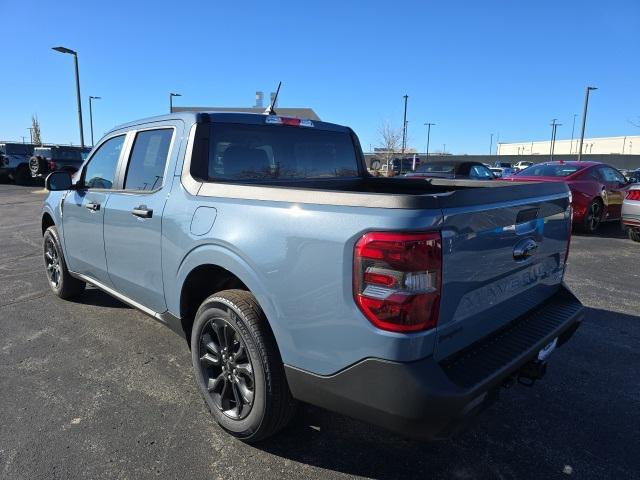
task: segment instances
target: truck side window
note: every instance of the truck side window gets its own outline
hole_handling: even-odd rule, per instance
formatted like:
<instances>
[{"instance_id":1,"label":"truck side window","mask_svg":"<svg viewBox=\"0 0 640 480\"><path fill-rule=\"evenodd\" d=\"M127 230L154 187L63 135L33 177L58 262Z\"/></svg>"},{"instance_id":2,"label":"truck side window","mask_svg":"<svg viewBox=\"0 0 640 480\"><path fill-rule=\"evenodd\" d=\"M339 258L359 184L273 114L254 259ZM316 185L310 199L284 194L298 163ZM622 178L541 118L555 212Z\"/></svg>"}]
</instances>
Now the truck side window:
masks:
<instances>
[{"instance_id":1,"label":"truck side window","mask_svg":"<svg viewBox=\"0 0 640 480\"><path fill-rule=\"evenodd\" d=\"M86 188L107 189L111 189L113 184L117 165L124 141L126 135L119 135L108 140L100 146L96 153L92 157L86 167L84 173L84 181Z\"/></svg>"},{"instance_id":2,"label":"truck side window","mask_svg":"<svg viewBox=\"0 0 640 480\"><path fill-rule=\"evenodd\" d=\"M173 133L173 128L149 130L137 133L128 165L124 184L124 188L130 190L154 190L162 186L165 166Z\"/></svg>"}]
</instances>

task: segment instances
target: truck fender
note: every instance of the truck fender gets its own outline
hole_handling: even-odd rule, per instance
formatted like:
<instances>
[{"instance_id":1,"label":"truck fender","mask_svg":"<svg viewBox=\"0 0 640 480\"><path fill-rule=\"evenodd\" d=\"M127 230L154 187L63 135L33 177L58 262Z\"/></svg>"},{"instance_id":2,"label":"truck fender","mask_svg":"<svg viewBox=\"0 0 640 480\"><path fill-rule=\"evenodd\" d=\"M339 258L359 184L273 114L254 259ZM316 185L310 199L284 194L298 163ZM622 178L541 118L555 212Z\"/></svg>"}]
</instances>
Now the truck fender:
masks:
<instances>
[{"instance_id":1,"label":"truck fender","mask_svg":"<svg viewBox=\"0 0 640 480\"><path fill-rule=\"evenodd\" d=\"M281 312L272 296L257 273L248 262L235 252L221 245L205 244L198 246L189 252L182 261L175 275L165 276L165 291L170 293L166 298L168 308L174 315L179 316L180 310L180 297L183 286L190 272L201 265L211 265L223 268L235 275L245 284L258 301L268 320L277 342L285 334L280 327ZM166 283L171 281L176 282L172 285Z\"/></svg>"}]
</instances>

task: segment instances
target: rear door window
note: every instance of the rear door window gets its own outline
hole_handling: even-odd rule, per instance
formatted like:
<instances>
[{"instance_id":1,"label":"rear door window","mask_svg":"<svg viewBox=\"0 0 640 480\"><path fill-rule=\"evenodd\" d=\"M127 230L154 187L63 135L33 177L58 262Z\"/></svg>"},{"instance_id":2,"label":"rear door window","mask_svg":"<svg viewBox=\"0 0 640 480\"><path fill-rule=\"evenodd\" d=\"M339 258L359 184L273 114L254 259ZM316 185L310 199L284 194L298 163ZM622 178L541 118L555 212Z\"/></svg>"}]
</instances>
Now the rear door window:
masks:
<instances>
[{"instance_id":1,"label":"rear door window","mask_svg":"<svg viewBox=\"0 0 640 480\"><path fill-rule=\"evenodd\" d=\"M142 191L149 191L157 189L162 186L165 166L173 134L173 128L167 128L165 129L157 129L138 132L135 138L124 182L124 189Z\"/></svg>"},{"instance_id":2,"label":"rear door window","mask_svg":"<svg viewBox=\"0 0 640 480\"><path fill-rule=\"evenodd\" d=\"M601 167L600 170L601 175L604 181L610 183L625 183L625 179L619 172L614 169L610 167Z\"/></svg>"},{"instance_id":3,"label":"rear door window","mask_svg":"<svg viewBox=\"0 0 640 480\"><path fill-rule=\"evenodd\" d=\"M339 177L358 177L358 162L353 142L348 132L330 131L313 128L271 125L234 124L216 123L212 127L206 175L210 181L233 181L256 182L278 179L311 179Z\"/></svg>"},{"instance_id":4,"label":"rear door window","mask_svg":"<svg viewBox=\"0 0 640 480\"><path fill-rule=\"evenodd\" d=\"M479 165L475 165L471 167L469 174L470 178L477 179L489 179L493 178L493 174L486 167Z\"/></svg>"}]
</instances>

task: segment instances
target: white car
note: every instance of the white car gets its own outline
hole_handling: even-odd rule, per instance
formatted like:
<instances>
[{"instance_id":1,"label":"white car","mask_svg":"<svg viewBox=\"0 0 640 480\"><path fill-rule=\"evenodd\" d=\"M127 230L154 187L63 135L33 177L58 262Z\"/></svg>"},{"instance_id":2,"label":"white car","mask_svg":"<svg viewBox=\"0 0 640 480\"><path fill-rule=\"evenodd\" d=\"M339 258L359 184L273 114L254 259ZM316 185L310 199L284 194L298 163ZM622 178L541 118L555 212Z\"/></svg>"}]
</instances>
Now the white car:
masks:
<instances>
[{"instance_id":1,"label":"white car","mask_svg":"<svg viewBox=\"0 0 640 480\"><path fill-rule=\"evenodd\" d=\"M501 167L491 167L490 169L494 175L498 178L500 178L510 176L516 173L516 172L513 168Z\"/></svg>"},{"instance_id":2,"label":"white car","mask_svg":"<svg viewBox=\"0 0 640 480\"><path fill-rule=\"evenodd\" d=\"M521 162L517 162L513 167L516 172L518 172L534 164L534 162L528 161L519 161Z\"/></svg>"},{"instance_id":3,"label":"white car","mask_svg":"<svg viewBox=\"0 0 640 480\"><path fill-rule=\"evenodd\" d=\"M640 184L633 184L626 193L622 206L622 220L623 228L627 231L629 238L637 242L640 242Z\"/></svg>"}]
</instances>

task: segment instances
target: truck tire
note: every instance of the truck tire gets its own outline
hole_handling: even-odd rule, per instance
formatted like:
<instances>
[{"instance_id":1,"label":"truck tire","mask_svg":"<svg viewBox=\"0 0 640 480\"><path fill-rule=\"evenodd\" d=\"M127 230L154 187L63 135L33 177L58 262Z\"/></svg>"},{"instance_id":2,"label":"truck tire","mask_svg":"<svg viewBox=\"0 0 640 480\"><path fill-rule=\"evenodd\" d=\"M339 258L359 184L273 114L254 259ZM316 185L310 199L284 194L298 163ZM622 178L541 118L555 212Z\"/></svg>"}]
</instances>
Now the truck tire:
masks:
<instances>
[{"instance_id":1,"label":"truck tire","mask_svg":"<svg viewBox=\"0 0 640 480\"><path fill-rule=\"evenodd\" d=\"M198 387L211 413L221 427L230 434L248 443L256 442L274 434L286 426L294 413L296 404L289 390L280 354L264 313L251 293L243 290L226 290L208 297L197 311L192 329L191 339L192 361Z\"/></svg>"},{"instance_id":2,"label":"truck tire","mask_svg":"<svg viewBox=\"0 0 640 480\"><path fill-rule=\"evenodd\" d=\"M46 174L47 168L47 164L43 157L37 156L32 156L29 161L29 170L33 176L42 175Z\"/></svg>"},{"instance_id":3,"label":"truck tire","mask_svg":"<svg viewBox=\"0 0 640 480\"><path fill-rule=\"evenodd\" d=\"M13 175L15 183L18 185L25 186L32 184L32 179L29 168L28 168L27 164L20 164L16 169L14 175Z\"/></svg>"},{"instance_id":4,"label":"truck tire","mask_svg":"<svg viewBox=\"0 0 640 480\"><path fill-rule=\"evenodd\" d=\"M45 232L43 238L43 253L47 277L49 285L54 294L63 299L68 299L73 298L81 294L86 287L86 283L71 276L67 268L56 227L51 225Z\"/></svg>"},{"instance_id":5,"label":"truck tire","mask_svg":"<svg viewBox=\"0 0 640 480\"><path fill-rule=\"evenodd\" d=\"M640 229L630 228L628 228L628 235L630 239L636 242L640 242Z\"/></svg>"}]
</instances>

